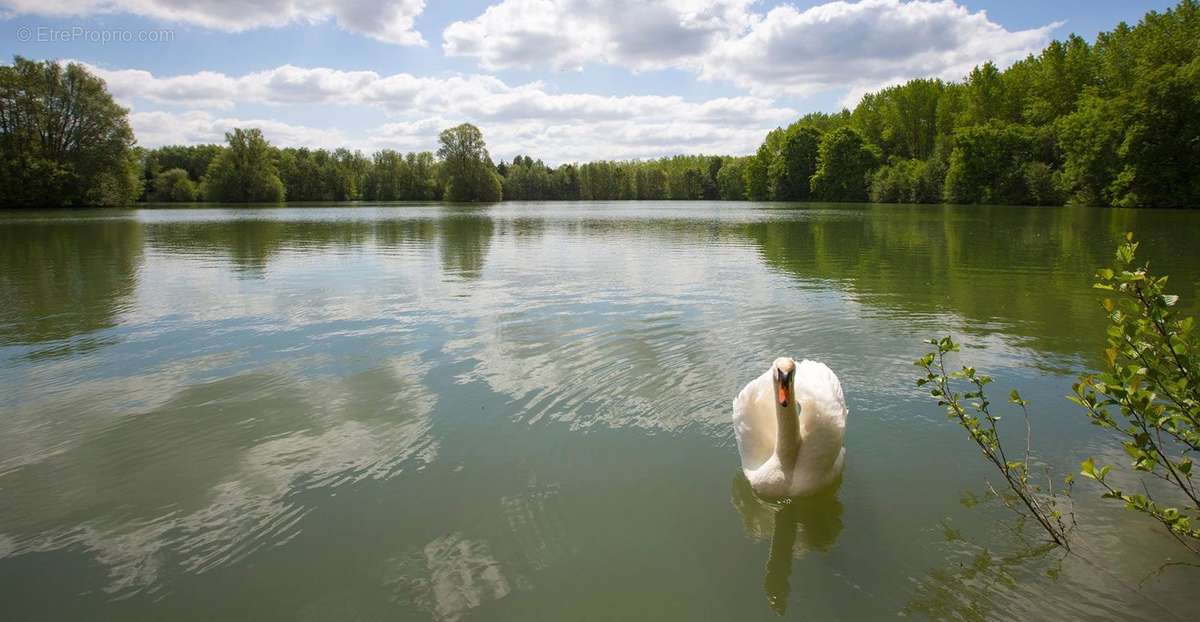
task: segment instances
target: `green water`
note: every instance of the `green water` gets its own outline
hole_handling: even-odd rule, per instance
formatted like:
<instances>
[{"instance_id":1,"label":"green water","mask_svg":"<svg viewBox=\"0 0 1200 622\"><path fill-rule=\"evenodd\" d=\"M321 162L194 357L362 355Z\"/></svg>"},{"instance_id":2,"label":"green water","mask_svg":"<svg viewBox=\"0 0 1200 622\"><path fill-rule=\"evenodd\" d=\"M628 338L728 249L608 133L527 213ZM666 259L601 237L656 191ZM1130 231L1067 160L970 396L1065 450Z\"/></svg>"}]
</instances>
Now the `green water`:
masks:
<instances>
[{"instance_id":1,"label":"green water","mask_svg":"<svg viewBox=\"0 0 1200 622\"><path fill-rule=\"evenodd\" d=\"M1173 566L1149 577L1178 547L1167 535L1077 484L1078 555L1037 552L1007 510L986 498L985 467L966 439L912 384L924 337L953 332L974 364L1034 401L1035 454L1063 474L1087 454L1123 463L1121 452L1064 400L1074 372L1095 365L1104 327L1090 277L1129 229L1192 309L1200 279L1200 212L704 203L700 202L385 206L7 213L0 220L0 598L6 619L597 620L866 620L899 616L962 619L1196 619L1200 571ZM755 499L741 477L729 419L732 396L781 354L824 360L839 374L849 405L846 472L839 490L780 509Z\"/></svg>"}]
</instances>

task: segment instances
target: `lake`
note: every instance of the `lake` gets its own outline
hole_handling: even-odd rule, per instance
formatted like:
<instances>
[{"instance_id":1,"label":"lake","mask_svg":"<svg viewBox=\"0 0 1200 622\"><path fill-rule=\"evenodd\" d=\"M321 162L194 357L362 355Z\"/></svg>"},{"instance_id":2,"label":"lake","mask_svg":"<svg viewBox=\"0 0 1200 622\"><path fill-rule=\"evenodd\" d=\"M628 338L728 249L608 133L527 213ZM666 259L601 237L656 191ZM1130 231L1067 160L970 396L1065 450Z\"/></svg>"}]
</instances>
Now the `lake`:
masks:
<instances>
[{"instance_id":1,"label":"lake","mask_svg":"<svg viewBox=\"0 0 1200 622\"><path fill-rule=\"evenodd\" d=\"M1127 229L1193 312L1200 275L1200 212L1050 208L627 202L621 203L506 203L492 206L386 205L14 212L0 218L0 586L6 619L594 620L955 619L1198 619L1200 570L1160 565L1184 551L1153 523L1104 500L1087 479L1075 484L1076 555L1038 548L1039 534L987 495L987 467L965 434L913 385L925 338L949 333L965 344L963 359L995 377L996 402L1015 386L1031 401L1035 456L1060 480L1085 456L1126 464L1121 448L1064 399L1077 372L1098 366L1105 321L1091 282ZM756 499L741 475L730 422L731 398L781 354L824 361L839 374L849 405L846 471L839 489L782 508ZM1001 407L1009 443L1023 441L1019 414Z\"/></svg>"}]
</instances>

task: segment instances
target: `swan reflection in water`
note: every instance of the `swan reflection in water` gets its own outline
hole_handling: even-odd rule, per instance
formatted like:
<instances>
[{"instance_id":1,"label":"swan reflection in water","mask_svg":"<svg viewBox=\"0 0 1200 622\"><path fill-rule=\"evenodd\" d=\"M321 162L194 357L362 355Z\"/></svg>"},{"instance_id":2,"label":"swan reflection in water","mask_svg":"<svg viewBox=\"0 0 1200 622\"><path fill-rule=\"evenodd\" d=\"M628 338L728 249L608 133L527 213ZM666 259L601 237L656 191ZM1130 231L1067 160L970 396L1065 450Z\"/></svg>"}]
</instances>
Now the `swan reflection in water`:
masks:
<instances>
[{"instance_id":1,"label":"swan reflection in water","mask_svg":"<svg viewBox=\"0 0 1200 622\"><path fill-rule=\"evenodd\" d=\"M740 514L746 534L755 539L769 541L771 545L765 570L764 587L770 607L781 616L785 613L790 592L790 579L793 559L799 559L814 551L826 552L833 547L842 529L842 506L837 497L838 483L816 495L775 502L764 500L755 494L744 474L739 472L732 481L731 502Z\"/></svg>"}]
</instances>

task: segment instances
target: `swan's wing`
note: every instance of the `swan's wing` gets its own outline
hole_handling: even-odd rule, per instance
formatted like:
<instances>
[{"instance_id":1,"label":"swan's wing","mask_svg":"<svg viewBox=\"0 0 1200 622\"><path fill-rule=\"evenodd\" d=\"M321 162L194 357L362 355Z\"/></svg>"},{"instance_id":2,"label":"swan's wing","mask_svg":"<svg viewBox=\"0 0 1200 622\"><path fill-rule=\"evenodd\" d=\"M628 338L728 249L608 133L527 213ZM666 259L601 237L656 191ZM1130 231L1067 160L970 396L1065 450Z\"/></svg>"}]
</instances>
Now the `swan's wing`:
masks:
<instances>
[{"instance_id":1,"label":"swan's wing","mask_svg":"<svg viewBox=\"0 0 1200 622\"><path fill-rule=\"evenodd\" d=\"M733 401L733 424L743 468L750 470L756 469L769 459L774 450L776 429L776 425L772 395L773 386L769 370L762 375L748 383Z\"/></svg>"},{"instance_id":2,"label":"swan's wing","mask_svg":"<svg viewBox=\"0 0 1200 622\"><path fill-rule=\"evenodd\" d=\"M825 364L809 360L804 360L798 364L794 384L797 399L815 406L823 417L827 417L844 427L848 411L840 382L835 373Z\"/></svg>"}]
</instances>

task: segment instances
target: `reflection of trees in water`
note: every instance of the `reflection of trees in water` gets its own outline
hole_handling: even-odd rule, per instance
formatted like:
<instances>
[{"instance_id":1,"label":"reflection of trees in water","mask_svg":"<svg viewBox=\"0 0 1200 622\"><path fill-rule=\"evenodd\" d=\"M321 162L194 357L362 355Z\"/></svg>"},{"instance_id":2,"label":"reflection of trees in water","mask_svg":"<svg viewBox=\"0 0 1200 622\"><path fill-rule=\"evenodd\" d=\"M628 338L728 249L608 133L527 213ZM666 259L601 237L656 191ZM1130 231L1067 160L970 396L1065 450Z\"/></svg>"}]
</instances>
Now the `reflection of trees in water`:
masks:
<instances>
[{"instance_id":1,"label":"reflection of trees in water","mask_svg":"<svg viewBox=\"0 0 1200 622\"><path fill-rule=\"evenodd\" d=\"M454 274L470 279L478 279L481 275L494 231L494 220L485 208L452 207L445 210L438 222L439 246L443 273Z\"/></svg>"},{"instance_id":2,"label":"reflection of trees in water","mask_svg":"<svg viewBox=\"0 0 1200 622\"><path fill-rule=\"evenodd\" d=\"M1018 578L1039 570L1054 575L1059 567L1054 560L1056 547L1051 542L1035 546L1023 543L1011 553L1000 554L964 539L958 531L943 522L941 526L944 539L953 549L946 567L931 570L923 577L914 581L914 593L902 610L902 614L940 620L988 620L1004 610L1007 601L1017 596Z\"/></svg>"},{"instance_id":3,"label":"reflection of trees in water","mask_svg":"<svg viewBox=\"0 0 1200 622\"><path fill-rule=\"evenodd\" d=\"M1103 319L1091 287L1096 267L1108 264L1116 240L1127 230L1135 230L1158 269L1165 273L1192 274L1194 258L1180 256L1178 250L1193 247L1191 226L1183 226L1178 214L1112 210L1002 207L909 207L889 205L839 208L811 207L779 213L779 218L743 225L744 233L756 242L767 264L805 280L828 279L845 284L867 304L919 314L956 313L976 323L1003 322L1005 331L1034 339L1039 349L1089 355L1099 344ZM1191 301L1195 283L1183 279L1171 282L1186 301Z\"/></svg>"},{"instance_id":4,"label":"reflection of trees in water","mask_svg":"<svg viewBox=\"0 0 1200 622\"><path fill-rule=\"evenodd\" d=\"M223 220L195 222L181 221L146 224L148 243L157 250L178 254L227 255L237 269L253 273L265 272L272 257L281 251L290 249L322 251L331 248L352 248L371 238L378 223L358 220L292 221L273 219L227 219ZM392 236L402 239L392 227L388 230Z\"/></svg>"},{"instance_id":5,"label":"reflection of trees in water","mask_svg":"<svg viewBox=\"0 0 1200 622\"><path fill-rule=\"evenodd\" d=\"M437 222L434 218L424 218L422 219L399 219L378 221L373 223L375 242L384 248L392 249L404 246L428 246L436 236Z\"/></svg>"},{"instance_id":6,"label":"reflection of trees in water","mask_svg":"<svg viewBox=\"0 0 1200 622\"><path fill-rule=\"evenodd\" d=\"M651 238L668 243L695 245L752 239L767 264L804 281L829 280L846 287L868 306L922 315L950 312L968 319L965 330L985 330L999 322L1006 332L1035 340L1040 350L1091 356L1102 319L1090 287L1095 267L1108 262L1113 242L1125 229L1135 229L1159 271L1179 274L1171 283L1186 305L1195 305L1192 258L1178 250L1192 248L1191 227L1181 226L1184 214L1122 210L1077 210L1060 208L811 205L796 209L749 212L751 217L767 216L750 224L735 218L716 221L676 217L587 218L556 220L554 215L507 217L502 208L470 206L437 206L392 219L323 218L304 220L265 218L196 222L160 222L145 225L147 241L156 249L185 253L222 254L243 270L261 273L277 252L351 248L372 241L384 250L409 246L429 248L435 241L443 272L473 279L481 277L494 237L537 238L550 228L617 242Z\"/></svg>"},{"instance_id":7,"label":"reflection of trees in water","mask_svg":"<svg viewBox=\"0 0 1200 622\"><path fill-rule=\"evenodd\" d=\"M1122 520L1107 525L1103 519L1081 523L1072 534L1072 548L1069 552L1046 541L1039 525L1010 513L991 496L977 497L968 493L962 504L974 513L989 508L1000 515L974 516L978 520L968 525L976 535L965 535L947 519L938 524L942 563L911 579L911 590L901 615L938 620L1075 620L1079 619L1172 620L1196 619L1196 604L1192 596L1195 575L1182 575L1156 585L1138 568L1152 568L1157 554L1167 555L1177 545L1155 538L1161 534L1130 528ZM1135 556L1126 555L1131 549L1142 552Z\"/></svg>"},{"instance_id":8,"label":"reflection of trees in water","mask_svg":"<svg viewBox=\"0 0 1200 622\"><path fill-rule=\"evenodd\" d=\"M108 219L0 223L0 323L0 344L31 343L68 338L116 325L117 316L136 288L138 270L142 261L142 226L135 219L114 218Z\"/></svg>"},{"instance_id":9,"label":"reflection of trees in water","mask_svg":"<svg viewBox=\"0 0 1200 622\"><path fill-rule=\"evenodd\" d=\"M837 487L813 496L788 500L783 503L770 502L757 497L743 474L739 472L732 481L731 502L740 514L746 533L754 539L770 541L771 545L765 569L764 584L769 606L780 615L786 612L790 595L790 581L793 559L799 559L814 551L824 552L830 550L836 542L842 530L842 506L837 497Z\"/></svg>"},{"instance_id":10,"label":"reflection of trees in water","mask_svg":"<svg viewBox=\"0 0 1200 622\"><path fill-rule=\"evenodd\" d=\"M152 248L177 254L194 254L228 256L237 269L252 273L264 272L274 256L284 251L306 252L356 248L372 242L386 251L407 246L428 247L437 239L443 271L477 279L482 272L495 227L494 220L485 209L455 207L441 211L434 217L376 220L334 219L303 221L272 219L248 219L193 222L165 222L146 225L147 238ZM514 224L514 233L524 235L537 228L527 223Z\"/></svg>"},{"instance_id":11,"label":"reflection of trees in water","mask_svg":"<svg viewBox=\"0 0 1200 622\"><path fill-rule=\"evenodd\" d=\"M282 251L321 252L333 249L351 249L373 242L385 249L414 245L427 247L435 237L436 221L428 219L363 220L337 219L310 221L258 220L227 220L196 222L164 222L145 225L148 243L155 249L186 256L190 254L227 256L236 268L250 273L260 273L266 270L271 260Z\"/></svg>"},{"instance_id":12,"label":"reflection of trees in water","mask_svg":"<svg viewBox=\"0 0 1200 622\"><path fill-rule=\"evenodd\" d=\"M538 217L518 217L509 219L501 219L496 222L497 229L496 233L500 236L512 236L519 240L524 239L535 239L539 238L544 234L546 227L546 219Z\"/></svg>"}]
</instances>

